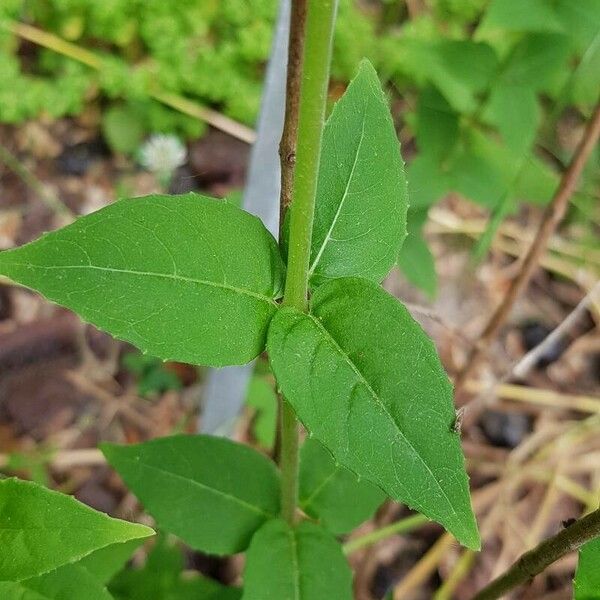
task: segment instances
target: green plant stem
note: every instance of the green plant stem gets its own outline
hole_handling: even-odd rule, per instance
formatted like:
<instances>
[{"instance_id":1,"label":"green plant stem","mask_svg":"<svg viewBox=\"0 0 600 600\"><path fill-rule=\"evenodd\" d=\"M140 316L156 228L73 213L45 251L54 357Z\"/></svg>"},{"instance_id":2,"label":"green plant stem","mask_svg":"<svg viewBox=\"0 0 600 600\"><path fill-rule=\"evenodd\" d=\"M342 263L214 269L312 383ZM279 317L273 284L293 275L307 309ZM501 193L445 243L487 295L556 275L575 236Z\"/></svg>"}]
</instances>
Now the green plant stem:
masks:
<instances>
[{"instance_id":1,"label":"green plant stem","mask_svg":"<svg viewBox=\"0 0 600 600\"><path fill-rule=\"evenodd\" d=\"M308 5L299 115L298 138L290 220L287 274L283 304L305 312L307 305L308 276L316 191L328 87L334 26L337 6L337 0L311 0Z\"/></svg>"},{"instance_id":2,"label":"green plant stem","mask_svg":"<svg viewBox=\"0 0 600 600\"><path fill-rule=\"evenodd\" d=\"M554 536L542 542L536 547L522 555L507 571L494 580L474 596L472 600L497 600L515 588L525 583L543 571L553 563L568 553L575 550L588 541L600 536L600 508L570 525Z\"/></svg>"},{"instance_id":3,"label":"green plant stem","mask_svg":"<svg viewBox=\"0 0 600 600\"><path fill-rule=\"evenodd\" d=\"M306 15L298 116L297 148L293 182L287 272L283 305L296 308L303 311L307 310L308 275L316 190L330 69L333 35L338 0L309 0ZM282 517L293 526L295 521L298 491L298 456L299 442L297 421L291 406L283 399L281 409L281 443L280 460L282 491ZM292 32L297 23L291 23Z\"/></svg>"},{"instance_id":4,"label":"green plant stem","mask_svg":"<svg viewBox=\"0 0 600 600\"><path fill-rule=\"evenodd\" d=\"M389 525L376 530L350 541L343 545L344 554L348 555L358 550L376 543L397 534L406 533L428 522L428 518L420 514L415 514L395 522Z\"/></svg>"}]
</instances>

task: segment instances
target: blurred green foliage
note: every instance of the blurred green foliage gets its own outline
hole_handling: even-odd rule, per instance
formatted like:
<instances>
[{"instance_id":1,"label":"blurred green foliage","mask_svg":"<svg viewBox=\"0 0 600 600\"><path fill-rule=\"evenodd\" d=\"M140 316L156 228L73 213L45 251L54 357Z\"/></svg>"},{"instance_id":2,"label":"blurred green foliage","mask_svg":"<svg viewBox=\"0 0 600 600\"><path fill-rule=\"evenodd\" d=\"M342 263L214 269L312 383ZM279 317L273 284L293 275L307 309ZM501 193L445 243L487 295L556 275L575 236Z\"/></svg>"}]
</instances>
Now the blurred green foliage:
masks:
<instances>
[{"instance_id":1,"label":"blurred green foliage","mask_svg":"<svg viewBox=\"0 0 600 600\"><path fill-rule=\"evenodd\" d=\"M181 382L175 373L166 369L164 363L161 359L148 355L135 352L131 352L123 355L123 367L137 377L137 386L138 394L143 397L150 397L169 390L179 390L182 386Z\"/></svg>"},{"instance_id":2,"label":"blurred green foliage","mask_svg":"<svg viewBox=\"0 0 600 600\"><path fill-rule=\"evenodd\" d=\"M449 192L455 192L491 210L490 229L478 249L482 254L500 221L524 202L542 204L548 202L560 178L555 167L566 164L572 151L555 142L556 122L567 106L583 119L589 115L600 91L600 1L594 0L465 0L340 0L332 77L341 84L349 80L361 58L369 57L397 100L410 137L415 136L417 154L408 167L413 228L399 261L410 280L431 295L435 293L435 266L420 232L430 206ZM175 4L158 0L3 0L0 4L0 18L28 22L93 51L103 58L104 66L100 74L68 58L20 41L0 26L0 122L16 123L45 114L55 117L78 114L91 99L119 109L105 112L104 129L116 149L128 152L146 132L168 132L187 137L200 136L204 125L147 97L152 85L209 104L231 117L252 125L258 110L264 66L268 57L277 2L273 0L180 0ZM598 179L597 154L574 205L587 207ZM133 135L119 135L123 115L135 115ZM551 160L540 159L540 147Z\"/></svg>"}]
</instances>

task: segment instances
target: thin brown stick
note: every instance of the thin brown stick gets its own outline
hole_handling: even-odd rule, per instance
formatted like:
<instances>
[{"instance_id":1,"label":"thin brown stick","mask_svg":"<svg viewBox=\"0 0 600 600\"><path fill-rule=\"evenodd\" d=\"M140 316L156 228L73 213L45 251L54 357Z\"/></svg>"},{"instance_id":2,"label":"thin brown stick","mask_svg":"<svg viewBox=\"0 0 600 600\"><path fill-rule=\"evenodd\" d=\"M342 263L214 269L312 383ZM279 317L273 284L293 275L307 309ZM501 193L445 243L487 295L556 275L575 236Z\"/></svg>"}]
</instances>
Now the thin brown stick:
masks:
<instances>
[{"instance_id":1,"label":"thin brown stick","mask_svg":"<svg viewBox=\"0 0 600 600\"><path fill-rule=\"evenodd\" d=\"M569 200L576 188L581 173L588 159L600 136L600 104L599 102L587 127L583 138L568 168L565 172L558 188L551 202L546 209L536 235L525 257L519 272L512 282L505 296L490 318L487 325L472 350L464 367L455 380L455 389L457 395L461 392L467 379L482 358L486 354L491 343L506 320L516 300L528 283L541 256L545 250L549 240L565 213Z\"/></svg>"},{"instance_id":2,"label":"thin brown stick","mask_svg":"<svg viewBox=\"0 0 600 600\"><path fill-rule=\"evenodd\" d=\"M549 566L565 555L575 550L588 541L600 536L600 508L564 529L554 536L541 543L535 548L525 553L503 574L477 593L472 600L495 600L502 597L508 592L525 583L543 571Z\"/></svg>"},{"instance_id":3,"label":"thin brown stick","mask_svg":"<svg viewBox=\"0 0 600 600\"><path fill-rule=\"evenodd\" d=\"M307 0L292 0L289 39L286 90L286 101L284 125L279 150L281 166L280 222L280 238L282 232L285 214L291 203L297 140L299 113L301 80L305 33L305 27L307 7Z\"/></svg>"}]
</instances>

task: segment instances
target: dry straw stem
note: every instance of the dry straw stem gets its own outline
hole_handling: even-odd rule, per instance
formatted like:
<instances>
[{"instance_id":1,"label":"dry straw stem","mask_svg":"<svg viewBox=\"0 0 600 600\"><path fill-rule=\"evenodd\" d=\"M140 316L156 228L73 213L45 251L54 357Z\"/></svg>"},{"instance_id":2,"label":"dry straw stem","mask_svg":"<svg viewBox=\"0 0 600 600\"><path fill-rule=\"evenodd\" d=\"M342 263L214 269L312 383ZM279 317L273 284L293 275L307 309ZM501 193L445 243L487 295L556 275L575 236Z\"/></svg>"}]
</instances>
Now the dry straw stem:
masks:
<instances>
[{"instance_id":1,"label":"dry straw stem","mask_svg":"<svg viewBox=\"0 0 600 600\"><path fill-rule=\"evenodd\" d=\"M502 378L487 387L477 382L466 381L463 388L467 391L475 391L479 394L465 405L467 410L464 421L467 426L475 422L481 411L499 394L512 395L512 399L535 402L548 405L557 405L562 407L596 413L600 411L600 399L581 396L569 396L568 405L564 404L565 399L550 391L528 389L522 386L509 385L505 382L514 377L524 378L535 365L546 350L558 341L578 322L589 307L595 306L600 294L600 282L598 282L559 325L539 344L533 348L509 368Z\"/></svg>"},{"instance_id":2,"label":"dry straw stem","mask_svg":"<svg viewBox=\"0 0 600 600\"><path fill-rule=\"evenodd\" d=\"M64 472L76 467L87 466L101 466L107 463L101 451L95 448L83 448L85 449L62 450L55 453L48 461L49 466L54 470ZM0 468L4 469L10 465L10 455L4 454L0 454Z\"/></svg>"},{"instance_id":3,"label":"dry straw stem","mask_svg":"<svg viewBox=\"0 0 600 600\"><path fill-rule=\"evenodd\" d=\"M33 191L48 208L68 222L75 220L75 215L59 198L48 191L45 187L42 182L37 179L34 174L29 171L4 145L0 144L0 162L5 164L11 170Z\"/></svg>"},{"instance_id":4,"label":"dry straw stem","mask_svg":"<svg viewBox=\"0 0 600 600\"><path fill-rule=\"evenodd\" d=\"M207 107L178 95L166 92L159 89L152 89L147 92L150 97L184 114L203 121L220 130L251 145L255 140L255 131ZM90 51L50 33L27 24L13 21L7 21L2 24L6 29L19 37L80 62L98 71L102 71L104 65L101 57Z\"/></svg>"},{"instance_id":5,"label":"dry straw stem","mask_svg":"<svg viewBox=\"0 0 600 600\"><path fill-rule=\"evenodd\" d=\"M600 136L600 104L598 104L587 127L582 140L568 168L565 172L558 188L552 200L545 211L535 237L526 255L519 272L512 282L504 298L490 318L478 341L472 350L463 369L459 374L455 382L456 394L461 392L468 377L486 353L491 343L509 315L516 300L528 283L539 261L547 246L548 241L563 217L570 199L576 188L581 173Z\"/></svg>"}]
</instances>

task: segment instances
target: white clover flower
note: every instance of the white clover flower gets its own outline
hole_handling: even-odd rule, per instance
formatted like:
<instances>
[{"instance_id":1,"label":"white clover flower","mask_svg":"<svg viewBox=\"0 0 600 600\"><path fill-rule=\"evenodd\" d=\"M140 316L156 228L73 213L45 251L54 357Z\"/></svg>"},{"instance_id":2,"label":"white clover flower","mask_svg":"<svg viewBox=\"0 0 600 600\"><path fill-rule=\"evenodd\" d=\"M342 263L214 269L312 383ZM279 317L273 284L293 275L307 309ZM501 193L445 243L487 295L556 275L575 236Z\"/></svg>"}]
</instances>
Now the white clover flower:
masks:
<instances>
[{"instance_id":1,"label":"white clover flower","mask_svg":"<svg viewBox=\"0 0 600 600\"><path fill-rule=\"evenodd\" d=\"M148 141L144 143L140 150L139 159L142 166L149 171L159 175L162 178L166 177L169 178L176 169L186 163L187 157L187 149L176 136L170 135L157 134L150 137Z\"/></svg>"}]
</instances>

